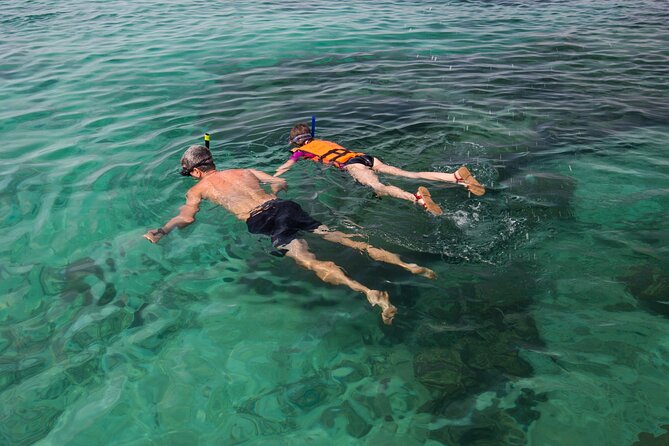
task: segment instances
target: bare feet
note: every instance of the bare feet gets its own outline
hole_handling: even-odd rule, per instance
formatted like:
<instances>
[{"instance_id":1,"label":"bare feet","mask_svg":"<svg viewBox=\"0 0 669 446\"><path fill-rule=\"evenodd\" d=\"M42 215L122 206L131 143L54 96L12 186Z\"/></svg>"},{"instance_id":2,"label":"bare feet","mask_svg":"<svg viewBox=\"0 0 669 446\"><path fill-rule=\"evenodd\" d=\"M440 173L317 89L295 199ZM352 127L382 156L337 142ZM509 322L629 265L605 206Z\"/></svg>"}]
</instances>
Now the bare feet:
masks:
<instances>
[{"instance_id":1,"label":"bare feet","mask_svg":"<svg viewBox=\"0 0 669 446\"><path fill-rule=\"evenodd\" d=\"M481 196L485 194L485 188L473 177L468 169L464 166L461 166L454 174L454 175L458 184L462 184L473 194L477 196Z\"/></svg>"},{"instance_id":2,"label":"bare feet","mask_svg":"<svg viewBox=\"0 0 669 446\"><path fill-rule=\"evenodd\" d=\"M161 228L154 230L150 230L145 234L142 236L145 238L150 241L150 242L155 244L156 243L166 234L164 230L161 229L163 228Z\"/></svg>"},{"instance_id":3,"label":"bare feet","mask_svg":"<svg viewBox=\"0 0 669 446\"><path fill-rule=\"evenodd\" d=\"M397 313L397 309L389 302L389 296L387 292L383 291L373 290L369 290L366 294L367 299L372 306L379 305L382 309L382 316L383 322L387 325L391 324L396 313Z\"/></svg>"},{"instance_id":4,"label":"bare feet","mask_svg":"<svg viewBox=\"0 0 669 446\"><path fill-rule=\"evenodd\" d=\"M440 207L431 199L431 195L425 187L422 186L418 188L418 191L415 195L417 201L422 207L433 215L440 215L443 213Z\"/></svg>"},{"instance_id":5,"label":"bare feet","mask_svg":"<svg viewBox=\"0 0 669 446\"><path fill-rule=\"evenodd\" d=\"M391 305L387 308L383 310L382 315L382 319L385 325L391 325L397 312L397 308Z\"/></svg>"}]
</instances>

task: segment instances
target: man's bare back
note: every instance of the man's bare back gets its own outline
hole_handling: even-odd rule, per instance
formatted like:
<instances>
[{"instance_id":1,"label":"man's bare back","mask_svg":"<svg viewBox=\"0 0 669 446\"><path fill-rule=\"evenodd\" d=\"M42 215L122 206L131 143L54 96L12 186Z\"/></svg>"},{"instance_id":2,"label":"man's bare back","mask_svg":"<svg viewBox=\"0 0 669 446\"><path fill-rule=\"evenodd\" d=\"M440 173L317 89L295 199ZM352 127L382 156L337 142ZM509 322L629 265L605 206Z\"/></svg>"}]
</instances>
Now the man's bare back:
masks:
<instances>
[{"instance_id":1,"label":"man's bare back","mask_svg":"<svg viewBox=\"0 0 669 446\"><path fill-rule=\"evenodd\" d=\"M208 200L223 207L232 213L240 220L247 220L252 210L270 200L277 199L276 195L268 193L262 188L260 183L269 183L275 193L287 187L285 181L276 181L274 177L259 171L251 169L232 169L221 171L214 171L204 176L201 181L188 191L187 196L193 194L195 199L199 198Z\"/></svg>"}]
</instances>

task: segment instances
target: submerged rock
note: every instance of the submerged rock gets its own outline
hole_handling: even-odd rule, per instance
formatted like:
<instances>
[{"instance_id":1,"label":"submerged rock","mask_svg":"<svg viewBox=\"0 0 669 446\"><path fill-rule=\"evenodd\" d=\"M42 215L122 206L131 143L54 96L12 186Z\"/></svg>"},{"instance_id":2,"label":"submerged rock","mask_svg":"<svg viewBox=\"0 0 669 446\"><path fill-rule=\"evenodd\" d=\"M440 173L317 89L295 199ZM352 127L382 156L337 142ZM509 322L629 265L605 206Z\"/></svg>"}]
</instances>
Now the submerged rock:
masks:
<instances>
[{"instance_id":1,"label":"submerged rock","mask_svg":"<svg viewBox=\"0 0 669 446\"><path fill-rule=\"evenodd\" d=\"M522 389L521 394L516 401L516 406L508 410L508 413L515 419L524 426L527 426L540 417L540 412L534 409L539 403L547 401L547 395L544 393L537 394L533 389Z\"/></svg>"},{"instance_id":2,"label":"submerged rock","mask_svg":"<svg viewBox=\"0 0 669 446\"><path fill-rule=\"evenodd\" d=\"M664 425L660 427L666 431L666 432L655 437L655 436L649 433L645 432L638 434L639 440L632 444L632 446L665 446L669 445L669 425Z\"/></svg>"},{"instance_id":3,"label":"submerged rock","mask_svg":"<svg viewBox=\"0 0 669 446\"><path fill-rule=\"evenodd\" d=\"M526 435L514 419L505 411L495 406L472 414L471 424L463 425L448 425L442 428L430 432L429 438L440 442L446 445L467 445L486 446L509 445L526 445Z\"/></svg>"},{"instance_id":4,"label":"submerged rock","mask_svg":"<svg viewBox=\"0 0 669 446\"><path fill-rule=\"evenodd\" d=\"M440 419L460 420L430 433L430 438L448 444L525 444L525 432L530 424L539 418L540 412L533 408L547 398L545 394L536 395L531 389L524 389L520 395L513 397L513 386L509 387L508 382L519 378L530 377L533 372L531 365L519 354L524 347L536 348L544 346L534 321L528 310L533 301L533 295L542 291L536 281L526 276L533 265L521 262L509 265L502 275L486 278L480 282L464 283L444 291L450 299L425 299L417 303L413 313L430 316L409 323L416 327L411 335L406 336L404 341L417 347L413 360L415 378L431 392L432 398L418 410L422 413L429 413ZM477 398L486 392L495 396L495 402L485 407L478 407ZM499 399L514 397L517 404L511 408L500 407Z\"/></svg>"},{"instance_id":5,"label":"submerged rock","mask_svg":"<svg viewBox=\"0 0 669 446\"><path fill-rule=\"evenodd\" d=\"M641 307L653 313L669 317L669 276L667 269L663 269L653 264L637 265L630 269L630 273L617 279L624 283L632 296L637 299Z\"/></svg>"},{"instance_id":6,"label":"submerged rock","mask_svg":"<svg viewBox=\"0 0 669 446\"><path fill-rule=\"evenodd\" d=\"M368 434L373 427L365 421L363 417L359 414L349 402L346 401L338 407L332 407L325 410L321 416L321 420L324 426L331 428L336 425L337 419L343 419L342 424L346 426L346 430L349 435L355 438L361 438Z\"/></svg>"},{"instance_id":7,"label":"submerged rock","mask_svg":"<svg viewBox=\"0 0 669 446\"><path fill-rule=\"evenodd\" d=\"M414 372L417 379L425 386L430 389L438 391L442 395L450 399L460 396L465 394L467 390L477 386L474 372L464 364L458 352L450 348L434 348L420 351L414 358Z\"/></svg>"},{"instance_id":8,"label":"submerged rock","mask_svg":"<svg viewBox=\"0 0 669 446\"><path fill-rule=\"evenodd\" d=\"M286 402L295 408L306 412L316 408L325 401L331 399L334 395L338 395L343 391L343 387L322 379L316 376L311 376L294 383L288 384L283 392L285 397Z\"/></svg>"},{"instance_id":9,"label":"submerged rock","mask_svg":"<svg viewBox=\"0 0 669 446\"><path fill-rule=\"evenodd\" d=\"M62 301L70 303L81 297L83 305L89 305L96 300L93 290L93 283L101 281L104 285L104 290L97 299L97 305L105 305L114 300L117 294L116 288L114 284L106 280L104 269L92 258L86 257L70 263L65 267L60 269L46 267L41 270L39 278L42 288L46 294L58 294ZM110 265L108 258L106 263Z\"/></svg>"}]
</instances>

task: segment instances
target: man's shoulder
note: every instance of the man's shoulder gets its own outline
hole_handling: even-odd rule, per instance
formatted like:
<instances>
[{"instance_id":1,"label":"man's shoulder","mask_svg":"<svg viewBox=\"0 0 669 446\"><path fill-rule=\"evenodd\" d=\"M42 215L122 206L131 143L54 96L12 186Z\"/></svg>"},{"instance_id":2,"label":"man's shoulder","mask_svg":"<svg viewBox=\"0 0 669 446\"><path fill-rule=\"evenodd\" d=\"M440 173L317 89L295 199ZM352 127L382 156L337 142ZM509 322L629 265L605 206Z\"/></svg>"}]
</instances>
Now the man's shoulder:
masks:
<instances>
[{"instance_id":1,"label":"man's shoulder","mask_svg":"<svg viewBox=\"0 0 669 446\"><path fill-rule=\"evenodd\" d=\"M258 172L257 170L246 168L241 168L237 169L230 169L219 171L217 172L217 176L222 179L226 181L247 181L252 179L256 179L254 172Z\"/></svg>"},{"instance_id":2,"label":"man's shoulder","mask_svg":"<svg viewBox=\"0 0 669 446\"><path fill-rule=\"evenodd\" d=\"M251 173L252 169L244 168L240 168L236 169L232 169L220 170L216 172L220 176L231 176L246 175Z\"/></svg>"}]
</instances>

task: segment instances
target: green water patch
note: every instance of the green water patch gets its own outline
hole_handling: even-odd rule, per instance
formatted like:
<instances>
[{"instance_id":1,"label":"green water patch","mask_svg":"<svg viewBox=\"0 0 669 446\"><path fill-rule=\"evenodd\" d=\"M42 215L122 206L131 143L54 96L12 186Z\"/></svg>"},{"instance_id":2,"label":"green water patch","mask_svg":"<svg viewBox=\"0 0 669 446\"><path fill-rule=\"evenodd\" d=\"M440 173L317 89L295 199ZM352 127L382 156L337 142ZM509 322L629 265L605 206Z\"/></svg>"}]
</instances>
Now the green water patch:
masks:
<instances>
[{"instance_id":1,"label":"green water patch","mask_svg":"<svg viewBox=\"0 0 669 446\"><path fill-rule=\"evenodd\" d=\"M427 293L411 307L405 320L398 322L403 331L397 333L414 353L413 363L415 379L430 391L430 399L421 406L419 412L432 415L435 428L427 436L442 443L487 441L497 443L523 444L529 424L540 417L540 412L534 409L538 401L545 401L546 397L518 384L521 379L533 376L533 368L523 357L522 351L543 349L543 342L528 311L541 283L526 276L526 272L532 269L531 265L518 263L490 271L479 269L476 280L454 279L457 286L445 288L438 293ZM524 283L523 289L518 288L519 281Z\"/></svg>"},{"instance_id":2,"label":"green water patch","mask_svg":"<svg viewBox=\"0 0 669 446\"><path fill-rule=\"evenodd\" d=\"M667 9L662 1L644 0L636 3L493 2L314 2L307 11L297 3L251 4L191 2L19 3L4 6L0 24L7 38L0 42L0 135L0 226L0 444L136 444L145 441L166 444L621 444L660 442L666 437L666 375L667 201L666 120ZM463 188L426 184L446 214L436 219L407 203L377 198L340 172L302 164L286 174L290 197L323 222L437 271L433 282L309 236L318 257L340 263L354 279L389 293L399 312L394 326L385 327L361 295L324 284L286 259L271 257L269 241L248 235L244 225L213 206L203 206L197 224L152 246L140 235L175 215L191 182L176 175L182 151L210 130L218 167L252 167L271 172L287 158L286 138L292 124L318 117L317 134L411 171L450 171L465 163L489 190L483 198L470 197ZM416 182L382 178L413 192Z\"/></svg>"},{"instance_id":3,"label":"green water patch","mask_svg":"<svg viewBox=\"0 0 669 446\"><path fill-rule=\"evenodd\" d=\"M669 317L669 276L667 272L669 270L669 266L662 263L658 264L654 261L632 266L624 276L618 277L618 280L625 284L629 293L638 301L640 307L647 309L651 312Z\"/></svg>"},{"instance_id":4,"label":"green water patch","mask_svg":"<svg viewBox=\"0 0 669 446\"><path fill-rule=\"evenodd\" d=\"M641 432L657 432L658 420L667 419L666 405L658 397L664 386L667 364L659 359L668 349L664 327L666 275L666 223L660 215L667 204L664 183L666 179L657 132L651 130L620 134L610 140L605 140L589 154L575 157L569 163L556 166L556 170L573 174L577 184L572 202L573 220L557 222L556 230L560 235L536 247L537 266L551 286L538 296L536 309L533 313L539 332L554 360L550 362L535 353L527 357L537 372L529 385L534 391L547 393L549 399L536 407L542 413L552 413L553 421L549 424L541 417L530 431L533 442L567 441L571 444L587 444L595 438L633 443ZM616 150L624 145L634 146L634 150Z\"/></svg>"}]
</instances>

